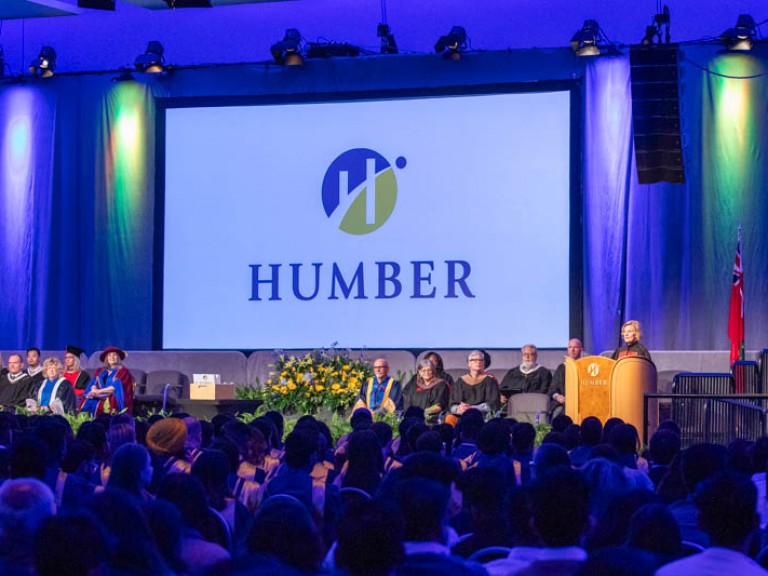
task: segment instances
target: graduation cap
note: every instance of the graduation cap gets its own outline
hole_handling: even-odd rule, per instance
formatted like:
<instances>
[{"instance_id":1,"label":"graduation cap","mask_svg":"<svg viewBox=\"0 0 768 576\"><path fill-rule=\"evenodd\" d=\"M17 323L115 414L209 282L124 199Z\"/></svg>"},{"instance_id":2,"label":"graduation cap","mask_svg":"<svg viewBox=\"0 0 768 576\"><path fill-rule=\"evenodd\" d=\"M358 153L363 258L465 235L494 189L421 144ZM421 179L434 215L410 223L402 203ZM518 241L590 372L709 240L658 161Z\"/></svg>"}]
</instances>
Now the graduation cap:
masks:
<instances>
[{"instance_id":1,"label":"graduation cap","mask_svg":"<svg viewBox=\"0 0 768 576\"><path fill-rule=\"evenodd\" d=\"M81 348L77 347L78 346L67 345L65 350L67 354L68 353L72 354L78 358L80 358L85 352L86 351Z\"/></svg>"}]
</instances>

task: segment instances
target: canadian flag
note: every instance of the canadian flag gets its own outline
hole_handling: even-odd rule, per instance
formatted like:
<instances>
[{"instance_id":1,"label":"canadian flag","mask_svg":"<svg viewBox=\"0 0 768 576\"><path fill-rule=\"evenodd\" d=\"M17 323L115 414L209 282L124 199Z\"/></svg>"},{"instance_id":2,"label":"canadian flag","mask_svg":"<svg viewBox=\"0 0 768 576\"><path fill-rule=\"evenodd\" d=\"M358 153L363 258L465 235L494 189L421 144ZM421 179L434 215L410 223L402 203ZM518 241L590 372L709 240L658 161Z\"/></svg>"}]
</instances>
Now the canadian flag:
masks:
<instances>
[{"instance_id":1,"label":"canadian flag","mask_svg":"<svg viewBox=\"0 0 768 576\"><path fill-rule=\"evenodd\" d=\"M744 343L744 303L743 280L741 229L739 226L736 253L733 268L733 273L730 302L728 329L728 335L731 344L730 353L730 360L731 364L738 360L743 359Z\"/></svg>"}]
</instances>

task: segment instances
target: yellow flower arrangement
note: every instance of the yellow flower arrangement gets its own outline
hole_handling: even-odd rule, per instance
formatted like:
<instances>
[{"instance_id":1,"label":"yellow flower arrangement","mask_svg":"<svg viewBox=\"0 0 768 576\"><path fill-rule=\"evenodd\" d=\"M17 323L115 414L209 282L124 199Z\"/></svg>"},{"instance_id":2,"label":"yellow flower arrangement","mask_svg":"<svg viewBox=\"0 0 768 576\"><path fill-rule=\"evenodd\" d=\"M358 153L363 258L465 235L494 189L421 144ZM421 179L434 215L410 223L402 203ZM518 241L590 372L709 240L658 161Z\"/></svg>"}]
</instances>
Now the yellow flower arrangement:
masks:
<instances>
[{"instance_id":1,"label":"yellow flower arrangement","mask_svg":"<svg viewBox=\"0 0 768 576\"><path fill-rule=\"evenodd\" d=\"M278 354L265 386L261 390L261 397L268 409L299 414L315 414L321 411L340 413L349 411L356 401L362 385L372 374L372 367L362 359L352 359L348 353L331 350L319 350L301 357Z\"/></svg>"}]
</instances>

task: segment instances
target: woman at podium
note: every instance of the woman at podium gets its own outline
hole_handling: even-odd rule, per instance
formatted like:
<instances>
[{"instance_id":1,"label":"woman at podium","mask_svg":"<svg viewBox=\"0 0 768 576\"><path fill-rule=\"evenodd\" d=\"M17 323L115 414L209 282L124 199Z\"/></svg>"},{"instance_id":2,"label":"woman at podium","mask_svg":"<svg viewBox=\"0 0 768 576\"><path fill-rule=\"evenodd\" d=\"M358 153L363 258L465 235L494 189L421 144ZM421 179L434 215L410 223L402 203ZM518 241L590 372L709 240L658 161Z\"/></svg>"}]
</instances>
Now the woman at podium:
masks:
<instances>
[{"instance_id":1,"label":"woman at podium","mask_svg":"<svg viewBox=\"0 0 768 576\"><path fill-rule=\"evenodd\" d=\"M634 356L646 358L651 361L650 354L646 347L640 343L641 337L641 328L639 322L635 320L631 320L623 323L621 334L624 344L613 352L612 359L617 360L625 357Z\"/></svg>"}]
</instances>

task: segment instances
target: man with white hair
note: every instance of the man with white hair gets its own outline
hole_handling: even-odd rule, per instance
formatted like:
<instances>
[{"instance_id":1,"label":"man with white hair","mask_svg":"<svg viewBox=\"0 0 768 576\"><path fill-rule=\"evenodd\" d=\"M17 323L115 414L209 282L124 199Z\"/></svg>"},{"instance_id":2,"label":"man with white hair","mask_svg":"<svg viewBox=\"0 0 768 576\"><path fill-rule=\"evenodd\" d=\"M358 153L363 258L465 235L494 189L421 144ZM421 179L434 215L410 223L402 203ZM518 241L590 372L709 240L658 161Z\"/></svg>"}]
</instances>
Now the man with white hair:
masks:
<instances>
[{"instance_id":1,"label":"man with white hair","mask_svg":"<svg viewBox=\"0 0 768 576\"><path fill-rule=\"evenodd\" d=\"M552 375L550 371L538 363L538 348L532 344L526 344L521 349L522 362L519 366L512 369L504 378L500 386L500 391L503 403L507 401L511 395L519 393L543 393L550 397L550 391L552 379Z\"/></svg>"},{"instance_id":2,"label":"man with white hair","mask_svg":"<svg viewBox=\"0 0 768 576\"><path fill-rule=\"evenodd\" d=\"M373 365L374 376L368 379L363 385L354 409L363 408L368 408L371 412L392 413L403 410L403 396L401 383L390 375L388 361L384 358L376 358Z\"/></svg>"}]
</instances>

